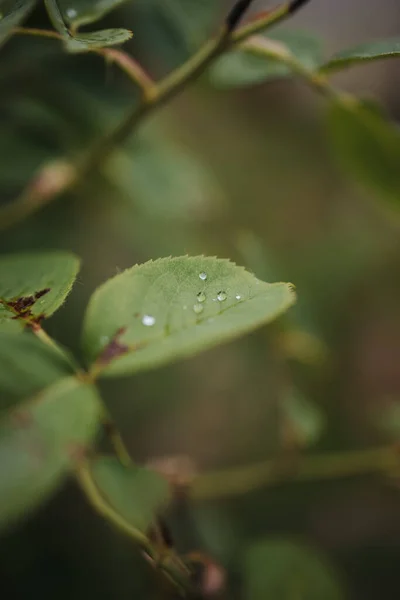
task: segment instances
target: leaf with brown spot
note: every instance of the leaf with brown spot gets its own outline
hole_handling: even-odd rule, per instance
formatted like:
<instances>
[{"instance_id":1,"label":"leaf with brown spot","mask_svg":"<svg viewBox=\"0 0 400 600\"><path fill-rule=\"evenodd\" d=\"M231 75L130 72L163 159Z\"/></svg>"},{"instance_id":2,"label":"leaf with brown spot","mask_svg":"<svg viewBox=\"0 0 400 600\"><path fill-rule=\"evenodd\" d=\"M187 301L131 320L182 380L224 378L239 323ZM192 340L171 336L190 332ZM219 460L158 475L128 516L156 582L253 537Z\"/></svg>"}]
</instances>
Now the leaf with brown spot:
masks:
<instances>
[{"instance_id":1,"label":"leaf with brown spot","mask_svg":"<svg viewBox=\"0 0 400 600\"><path fill-rule=\"evenodd\" d=\"M41 319L49 317L61 306L71 289L79 269L79 259L71 253L58 251L54 252L7 255L0 258L0 331L17 331L21 326L38 324Z\"/></svg>"}]
</instances>

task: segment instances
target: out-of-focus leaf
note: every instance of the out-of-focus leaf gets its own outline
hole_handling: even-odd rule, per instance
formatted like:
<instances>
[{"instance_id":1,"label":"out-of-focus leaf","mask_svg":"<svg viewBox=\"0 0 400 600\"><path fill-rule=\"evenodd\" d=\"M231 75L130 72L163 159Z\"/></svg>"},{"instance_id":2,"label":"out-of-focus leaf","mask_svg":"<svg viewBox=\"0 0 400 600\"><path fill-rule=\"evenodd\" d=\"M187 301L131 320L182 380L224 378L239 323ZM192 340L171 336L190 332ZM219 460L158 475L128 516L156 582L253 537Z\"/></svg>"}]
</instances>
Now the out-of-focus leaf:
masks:
<instances>
[{"instance_id":1,"label":"out-of-focus leaf","mask_svg":"<svg viewBox=\"0 0 400 600\"><path fill-rule=\"evenodd\" d=\"M343 69L351 66L357 64L379 60L383 59L400 57L400 37L373 41L340 52L331 57L320 69L322 72L331 72Z\"/></svg>"},{"instance_id":2,"label":"out-of-focus leaf","mask_svg":"<svg viewBox=\"0 0 400 600\"><path fill-rule=\"evenodd\" d=\"M154 522L170 500L170 491L168 481L157 473L148 469L139 467L124 467L118 460L111 457L102 457L92 460L89 466L91 474L100 494L107 503L133 527L145 533Z\"/></svg>"},{"instance_id":3,"label":"out-of-focus leaf","mask_svg":"<svg viewBox=\"0 0 400 600\"><path fill-rule=\"evenodd\" d=\"M20 24L28 15L36 3L36 0L0 0L0 46L12 33L12 29Z\"/></svg>"},{"instance_id":4,"label":"out-of-focus leaf","mask_svg":"<svg viewBox=\"0 0 400 600\"><path fill-rule=\"evenodd\" d=\"M16 404L20 401L34 395L62 378L72 374L67 358L29 333L18 335L0 332L0 411L7 407Z\"/></svg>"},{"instance_id":5,"label":"out-of-focus leaf","mask_svg":"<svg viewBox=\"0 0 400 600\"><path fill-rule=\"evenodd\" d=\"M282 398L282 408L285 428L291 441L299 445L310 445L316 442L322 433L324 426L324 418L322 413L318 406L311 402L301 394L299 390L293 389Z\"/></svg>"},{"instance_id":6,"label":"out-of-focus leaf","mask_svg":"<svg viewBox=\"0 0 400 600\"><path fill-rule=\"evenodd\" d=\"M282 32L259 37L260 42L258 45L255 37L247 47L245 44L225 54L215 62L209 71L209 78L212 84L220 88L228 88L241 87L258 84L274 79L290 76L293 72L286 63L288 57L292 56L306 68L313 69L319 65L321 60L321 45L318 39L301 32Z\"/></svg>"},{"instance_id":7,"label":"out-of-focus leaf","mask_svg":"<svg viewBox=\"0 0 400 600\"><path fill-rule=\"evenodd\" d=\"M199 45L213 33L218 26L218 22L223 10L222 5L214 0L198 0L194 1L180 0L152 0L171 27L189 49Z\"/></svg>"},{"instance_id":8,"label":"out-of-focus leaf","mask_svg":"<svg viewBox=\"0 0 400 600\"><path fill-rule=\"evenodd\" d=\"M85 319L83 343L86 355L90 362L96 361L106 375L115 375L153 368L185 356L189 356L235 338L275 319L293 304L295 297L290 284L282 283L269 284L257 280L254 276L227 260L205 257L180 257L161 259L132 267L103 284L92 296Z\"/></svg>"},{"instance_id":9,"label":"out-of-focus leaf","mask_svg":"<svg viewBox=\"0 0 400 600\"><path fill-rule=\"evenodd\" d=\"M147 128L129 145L129 152L118 152L108 161L106 167L108 177L113 183L134 205L140 212L153 218L164 219L172 219L186 222L202 220L219 212L222 205L222 191L210 172L195 156L191 156L189 152L163 137L159 133Z\"/></svg>"},{"instance_id":10,"label":"out-of-focus leaf","mask_svg":"<svg viewBox=\"0 0 400 600\"><path fill-rule=\"evenodd\" d=\"M50 316L61 306L72 287L79 269L80 261L74 254L60 251L53 252L9 255L0 257L0 330L10 329L9 322L20 320L22 324L36 321Z\"/></svg>"},{"instance_id":11,"label":"out-of-focus leaf","mask_svg":"<svg viewBox=\"0 0 400 600\"><path fill-rule=\"evenodd\" d=\"M345 597L344 592L331 566L321 555L305 545L282 539L272 539L259 542L250 547L246 552L244 565L245 589L245 597L254 600L278 599L285 600L341 600Z\"/></svg>"},{"instance_id":12,"label":"out-of-focus leaf","mask_svg":"<svg viewBox=\"0 0 400 600\"><path fill-rule=\"evenodd\" d=\"M74 377L67 377L44 389L40 394L21 404L0 420L0 528L8 526L47 497L57 486L70 466L82 453L95 434L99 417L97 391L91 386L83 383Z\"/></svg>"},{"instance_id":13,"label":"out-of-focus leaf","mask_svg":"<svg viewBox=\"0 0 400 600\"><path fill-rule=\"evenodd\" d=\"M59 6L65 20L69 25L76 29L76 28L93 23L103 18L110 12L121 5L128 2L128 0L59 0Z\"/></svg>"},{"instance_id":14,"label":"out-of-focus leaf","mask_svg":"<svg viewBox=\"0 0 400 600\"><path fill-rule=\"evenodd\" d=\"M357 181L389 201L398 204L400 197L400 134L396 125L388 121L378 111L360 103L354 104L334 102L330 107L328 115L328 129L338 161L349 174L354 177Z\"/></svg>"},{"instance_id":15,"label":"out-of-focus leaf","mask_svg":"<svg viewBox=\"0 0 400 600\"><path fill-rule=\"evenodd\" d=\"M65 42L66 47L69 52L74 53L89 51L92 49L100 48L122 44L131 39L132 35L131 31L124 29L108 29L68 37Z\"/></svg>"},{"instance_id":16,"label":"out-of-focus leaf","mask_svg":"<svg viewBox=\"0 0 400 600\"><path fill-rule=\"evenodd\" d=\"M65 46L68 51L72 53L86 52L92 49L115 45L123 43L132 37L132 33L125 29L110 29L76 35L73 35L66 25L63 15L58 4L57 0L45 0L45 4L50 18L54 26L63 37Z\"/></svg>"}]
</instances>

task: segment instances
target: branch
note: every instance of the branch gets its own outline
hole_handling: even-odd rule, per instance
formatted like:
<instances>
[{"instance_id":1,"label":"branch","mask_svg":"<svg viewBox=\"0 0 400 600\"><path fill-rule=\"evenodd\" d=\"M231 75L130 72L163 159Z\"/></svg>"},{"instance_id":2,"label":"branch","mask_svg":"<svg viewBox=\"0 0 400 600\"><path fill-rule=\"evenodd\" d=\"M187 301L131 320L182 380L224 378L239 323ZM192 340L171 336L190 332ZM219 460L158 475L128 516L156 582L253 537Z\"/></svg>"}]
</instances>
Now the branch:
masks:
<instances>
[{"instance_id":1,"label":"branch","mask_svg":"<svg viewBox=\"0 0 400 600\"><path fill-rule=\"evenodd\" d=\"M194 481L191 491L191 497L201 501L225 497L240 495L266 487L276 486L292 482L311 481L371 474L381 474L389 476L398 471L400 464L399 447L392 445L384 447L322 455L291 457L283 457L269 460L251 465L204 474Z\"/></svg>"},{"instance_id":2,"label":"branch","mask_svg":"<svg viewBox=\"0 0 400 600\"><path fill-rule=\"evenodd\" d=\"M135 63L130 62L130 74L144 91L142 101L139 105L134 107L115 129L107 133L90 149L78 164L67 164L73 176L66 178L63 185L54 186L54 192L43 197L36 195L32 199L24 193L14 206L7 207L0 211L0 230L14 225L43 206L74 187L102 164L118 145L122 144L145 118L177 95L193 81L203 74L210 64L228 50L251 36L276 24L293 14L310 0L293 0L271 11L264 16L236 30L237 25L251 4L253 0L239 0L228 15L225 23L217 37L209 41L191 58L158 84L149 83L148 77L143 77L144 71ZM39 30L25 30L19 27L15 32L24 34L39 35ZM111 54L108 48L95 51L104 56ZM45 36L59 39L57 32L47 32ZM124 60L119 62L120 66L131 58L124 54Z\"/></svg>"}]
</instances>

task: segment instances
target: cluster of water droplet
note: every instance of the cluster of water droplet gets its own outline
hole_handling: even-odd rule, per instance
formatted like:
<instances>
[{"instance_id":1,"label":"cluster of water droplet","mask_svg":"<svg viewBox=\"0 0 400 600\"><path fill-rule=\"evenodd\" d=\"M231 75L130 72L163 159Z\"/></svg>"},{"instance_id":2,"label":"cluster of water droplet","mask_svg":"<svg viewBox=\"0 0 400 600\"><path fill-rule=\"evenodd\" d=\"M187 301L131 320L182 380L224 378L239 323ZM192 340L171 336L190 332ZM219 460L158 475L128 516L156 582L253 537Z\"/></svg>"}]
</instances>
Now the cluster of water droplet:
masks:
<instances>
[{"instance_id":1,"label":"cluster of water droplet","mask_svg":"<svg viewBox=\"0 0 400 600\"><path fill-rule=\"evenodd\" d=\"M198 315L202 313L204 309L204 304L206 300L206 295L204 291L200 291L196 297L196 302L193 306L194 313ZM149 327L154 325L156 321L155 317L150 315L145 314L142 318L142 324ZM213 298L213 301L224 302L228 297L226 291L220 290L217 294L216 298ZM207 273L203 271L199 273L199 278L202 282L207 280ZM235 297L237 301L241 299L241 295L237 294ZM182 308L187 309L187 305Z\"/></svg>"}]
</instances>

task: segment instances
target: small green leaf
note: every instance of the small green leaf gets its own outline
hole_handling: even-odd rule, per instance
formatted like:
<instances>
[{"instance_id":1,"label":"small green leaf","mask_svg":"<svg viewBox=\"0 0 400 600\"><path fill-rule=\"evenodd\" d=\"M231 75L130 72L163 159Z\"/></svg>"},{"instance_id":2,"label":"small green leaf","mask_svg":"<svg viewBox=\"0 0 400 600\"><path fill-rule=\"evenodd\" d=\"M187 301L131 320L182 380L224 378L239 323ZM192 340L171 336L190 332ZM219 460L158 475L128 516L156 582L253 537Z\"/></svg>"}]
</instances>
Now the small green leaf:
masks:
<instances>
[{"instance_id":1,"label":"small green leaf","mask_svg":"<svg viewBox=\"0 0 400 600\"><path fill-rule=\"evenodd\" d=\"M95 366L109 375L123 374L153 368L179 358L192 355L239 336L273 320L293 304L295 297L290 285L285 283L268 284L260 281L243 269L226 260L203 257L178 257L161 259L132 267L103 284L94 294L89 304L85 320L83 342L86 354L90 362L97 361Z\"/></svg>"},{"instance_id":2,"label":"small green leaf","mask_svg":"<svg viewBox=\"0 0 400 600\"><path fill-rule=\"evenodd\" d=\"M19 324L34 323L43 318L49 317L61 306L71 289L79 269L80 260L74 255L66 252L58 251L54 252L6 255L0 258L0 331L17 329Z\"/></svg>"},{"instance_id":3,"label":"small green leaf","mask_svg":"<svg viewBox=\"0 0 400 600\"><path fill-rule=\"evenodd\" d=\"M13 28L18 26L28 15L31 11L36 3L36 0L2 0L0 3L0 46L10 35L11 37Z\"/></svg>"},{"instance_id":4,"label":"small green leaf","mask_svg":"<svg viewBox=\"0 0 400 600\"><path fill-rule=\"evenodd\" d=\"M45 4L50 18L54 26L63 38L67 51L73 53L86 52L91 50L123 43L132 37L132 33L125 29L111 29L75 35L68 29L59 5L58 0L45 0Z\"/></svg>"},{"instance_id":5,"label":"small green leaf","mask_svg":"<svg viewBox=\"0 0 400 600\"><path fill-rule=\"evenodd\" d=\"M310 445L316 442L322 433L324 426L324 417L318 406L312 403L297 390L293 389L283 398L282 407L286 428L290 430L289 433L294 441L300 445Z\"/></svg>"},{"instance_id":6,"label":"small green leaf","mask_svg":"<svg viewBox=\"0 0 400 600\"><path fill-rule=\"evenodd\" d=\"M4 409L40 392L60 379L72 374L71 367L62 353L47 345L30 333L15 335L11 333L0 332L0 416Z\"/></svg>"},{"instance_id":7,"label":"small green leaf","mask_svg":"<svg viewBox=\"0 0 400 600\"><path fill-rule=\"evenodd\" d=\"M44 500L60 483L63 476L84 450L95 434L99 418L99 404L96 390L91 386L83 383L74 377L67 377L46 388L37 396L18 406L0 421L0 528L6 527Z\"/></svg>"},{"instance_id":8,"label":"small green leaf","mask_svg":"<svg viewBox=\"0 0 400 600\"><path fill-rule=\"evenodd\" d=\"M168 481L156 472L140 467L124 467L118 460L111 457L103 457L92 460L89 467L92 477L103 499L127 522L133 527L145 534L170 500L170 491Z\"/></svg>"},{"instance_id":9,"label":"small green leaf","mask_svg":"<svg viewBox=\"0 0 400 600\"><path fill-rule=\"evenodd\" d=\"M387 120L375 109L371 109L368 105L359 103L335 103L331 105L328 115L328 128L334 149L337 155L338 161L357 181L381 196L394 203L399 203L400 195L400 134L398 128Z\"/></svg>"},{"instance_id":10,"label":"small green leaf","mask_svg":"<svg viewBox=\"0 0 400 600\"><path fill-rule=\"evenodd\" d=\"M331 566L321 555L305 545L282 539L271 539L256 543L247 550L244 563L245 591L245 597L254 600L278 599L287 600L295 599L308 600L342 600L345 596L341 586Z\"/></svg>"},{"instance_id":11,"label":"small green leaf","mask_svg":"<svg viewBox=\"0 0 400 600\"><path fill-rule=\"evenodd\" d=\"M72 36L65 40L65 45L67 50L72 53L76 53L89 51L95 49L122 44L132 38L132 32L125 29L109 29Z\"/></svg>"},{"instance_id":12,"label":"small green leaf","mask_svg":"<svg viewBox=\"0 0 400 600\"><path fill-rule=\"evenodd\" d=\"M287 63L288 56L292 56L306 68L314 69L320 64L321 56L321 46L319 40L301 32L282 32L259 37L263 43L257 52L256 37L249 46L245 44L225 54L215 62L209 71L209 79L214 86L220 88L226 88L243 87L262 83L274 79L286 77L292 75L292 70Z\"/></svg>"},{"instance_id":13,"label":"small green leaf","mask_svg":"<svg viewBox=\"0 0 400 600\"><path fill-rule=\"evenodd\" d=\"M79 27L93 23L101 19L114 9L127 2L129 0L59 0L59 6L65 21L76 30Z\"/></svg>"},{"instance_id":14,"label":"small green leaf","mask_svg":"<svg viewBox=\"0 0 400 600\"><path fill-rule=\"evenodd\" d=\"M383 59L400 57L400 37L373 41L360 45L338 53L333 56L327 63L323 64L320 70L325 73L336 71L349 67L355 64L370 62Z\"/></svg>"}]
</instances>

